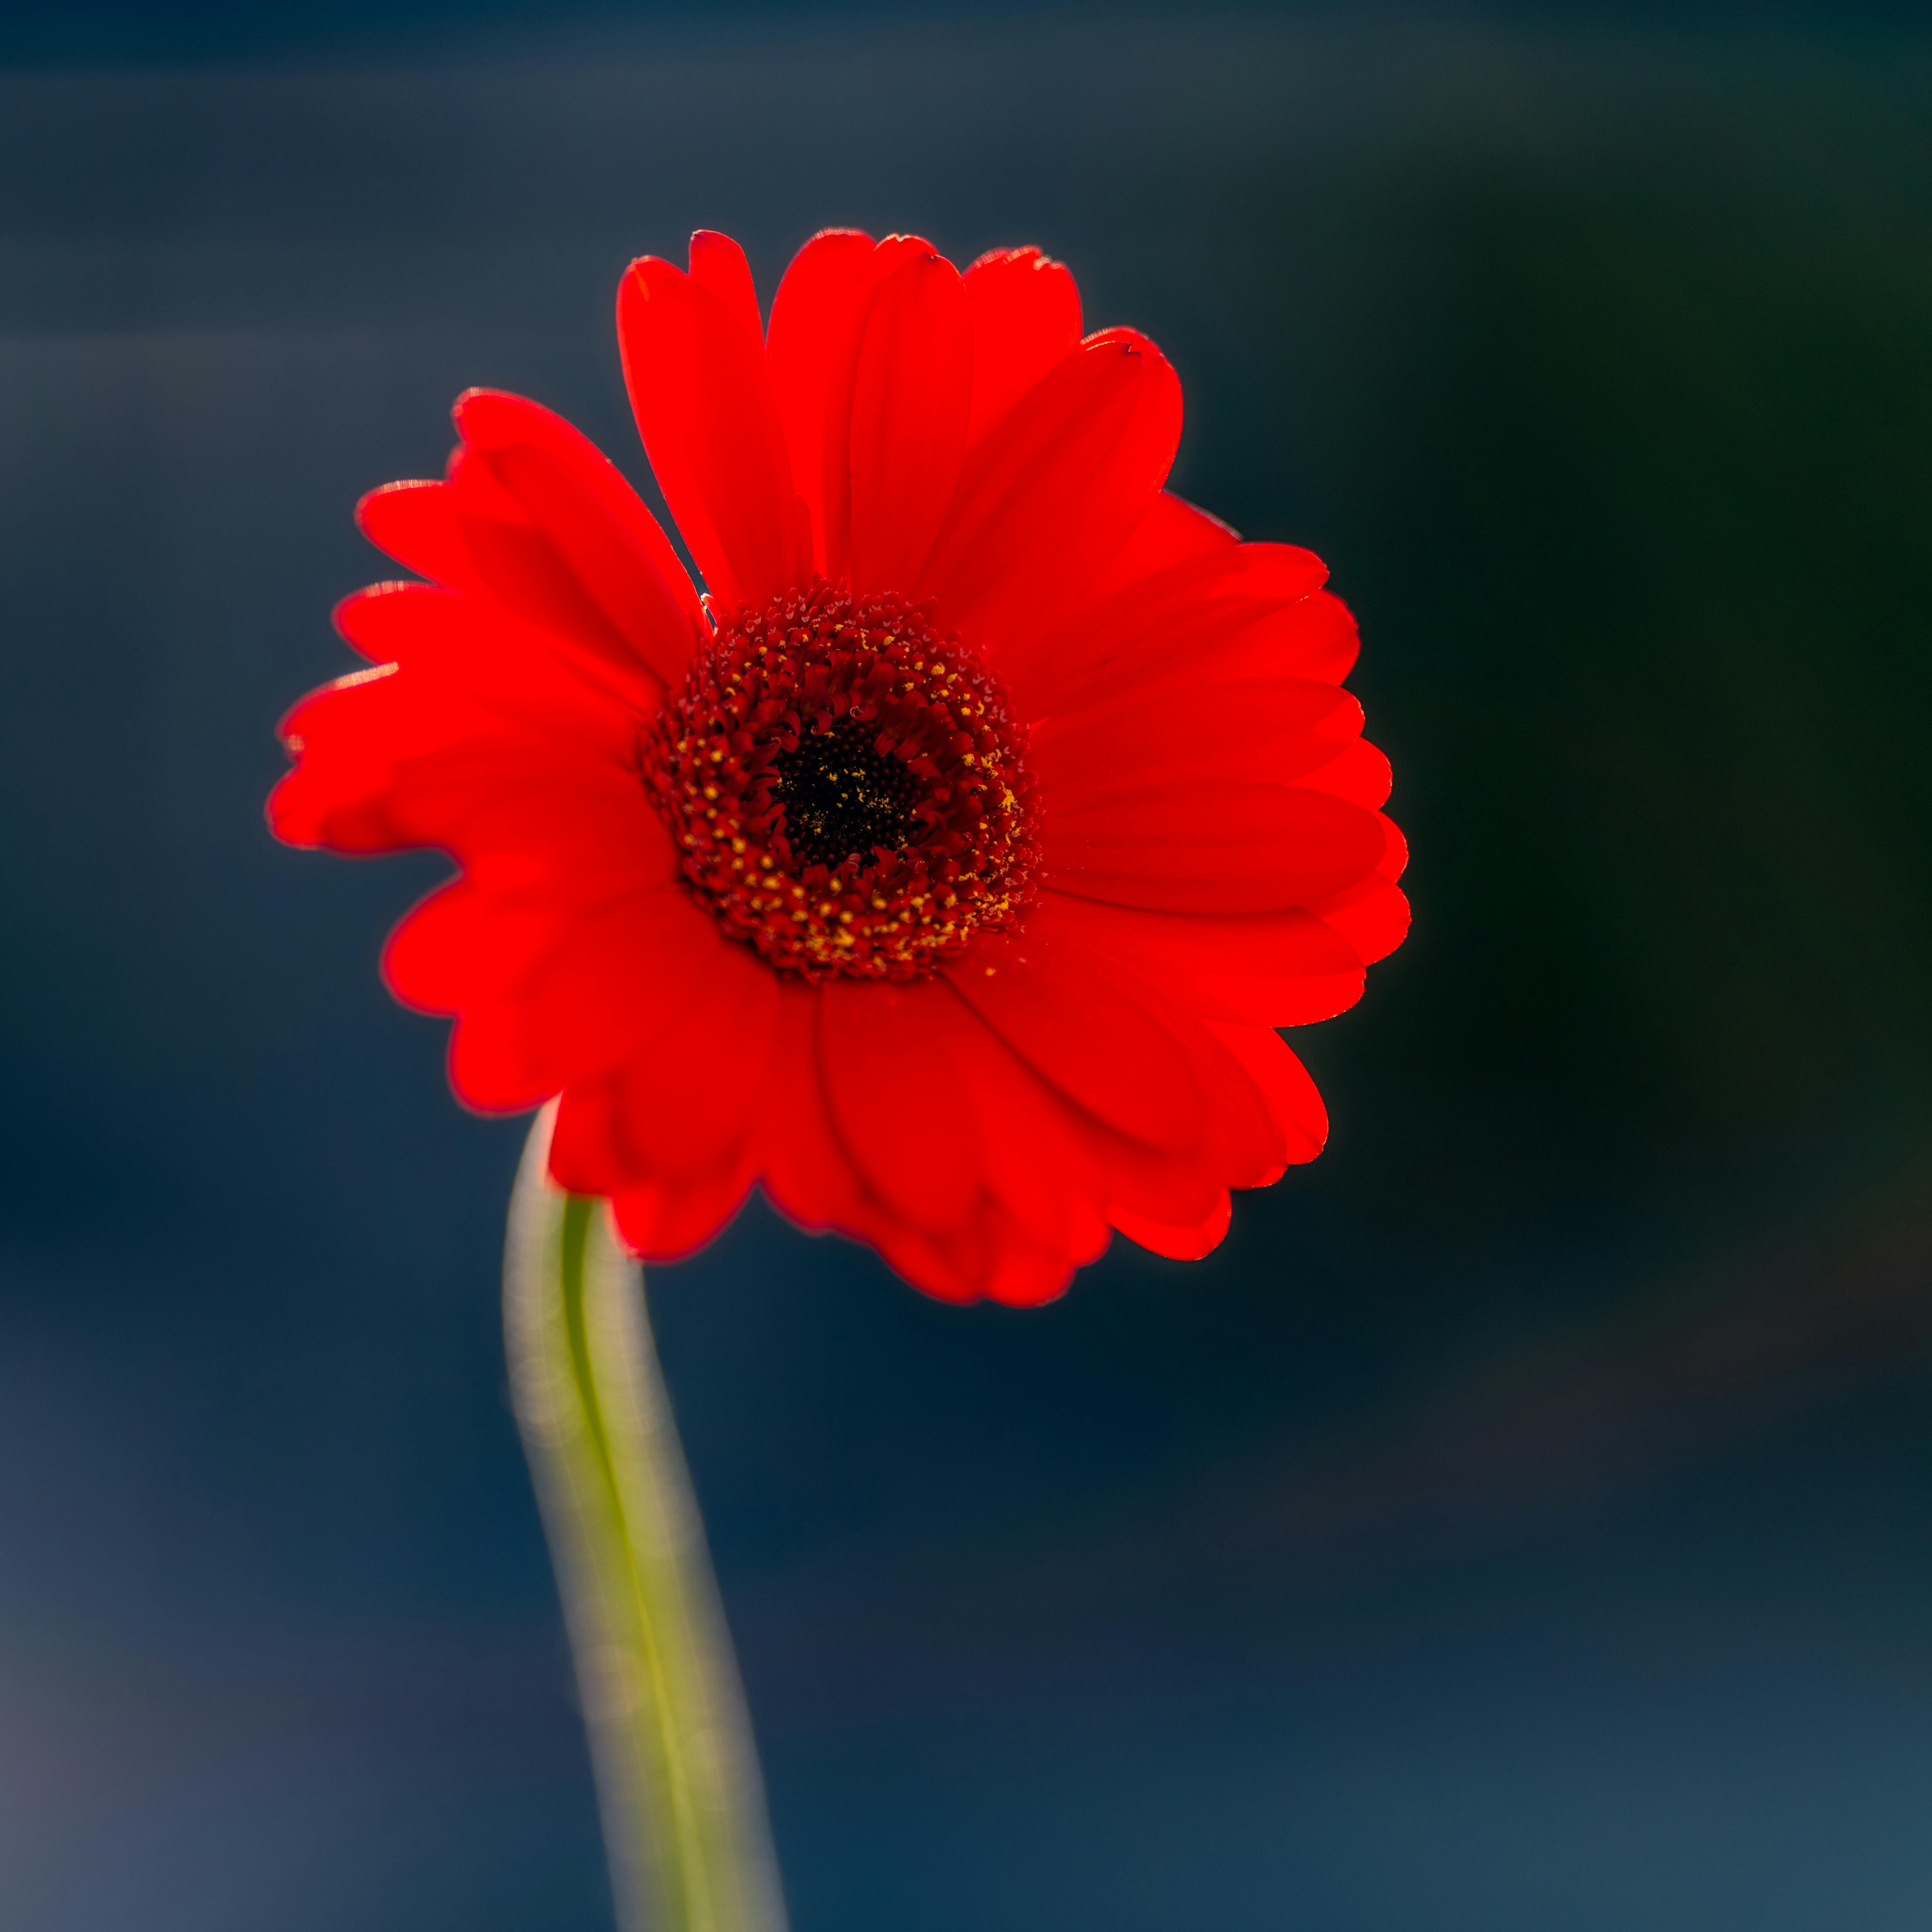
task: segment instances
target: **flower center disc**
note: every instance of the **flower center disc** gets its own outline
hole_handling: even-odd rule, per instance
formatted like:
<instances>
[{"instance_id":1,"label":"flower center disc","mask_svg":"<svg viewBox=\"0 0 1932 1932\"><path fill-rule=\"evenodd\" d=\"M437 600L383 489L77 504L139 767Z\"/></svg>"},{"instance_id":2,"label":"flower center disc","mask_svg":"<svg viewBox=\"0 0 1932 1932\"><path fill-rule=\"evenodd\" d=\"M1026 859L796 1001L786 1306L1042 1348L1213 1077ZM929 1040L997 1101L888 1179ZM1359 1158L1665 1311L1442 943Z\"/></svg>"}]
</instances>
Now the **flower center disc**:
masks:
<instances>
[{"instance_id":1,"label":"flower center disc","mask_svg":"<svg viewBox=\"0 0 1932 1932\"><path fill-rule=\"evenodd\" d=\"M681 849L684 874L728 932L752 942L772 964L818 981L841 974L899 980L921 976L964 950L975 932L1009 927L1030 896L1038 855L1032 833L1033 785L1003 688L958 639L939 636L916 610L890 594L860 598L821 580L763 607L724 615L695 656L683 686L648 728L642 752L646 782Z\"/></svg>"}]
</instances>

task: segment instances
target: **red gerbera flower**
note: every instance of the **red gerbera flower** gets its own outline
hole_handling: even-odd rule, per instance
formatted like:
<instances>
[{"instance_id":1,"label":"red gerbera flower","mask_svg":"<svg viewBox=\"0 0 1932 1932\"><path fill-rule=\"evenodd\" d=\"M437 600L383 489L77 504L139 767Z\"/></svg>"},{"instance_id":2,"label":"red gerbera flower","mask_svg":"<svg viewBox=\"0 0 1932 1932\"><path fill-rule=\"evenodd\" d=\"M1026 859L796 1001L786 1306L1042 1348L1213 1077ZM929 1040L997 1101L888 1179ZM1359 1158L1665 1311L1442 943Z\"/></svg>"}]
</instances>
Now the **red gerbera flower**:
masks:
<instances>
[{"instance_id":1,"label":"red gerbera flower","mask_svg":"<svg viewBox=\"0 0 1932 1932\"><path fill-rule=\"evenodd\" d=\"M1340 682L1355 655L1354 626L1309 551L1248 542L1163 489L1181 424L1178 381L1155 346L1125 328L1083 336L1072 276L1030 248L988 254L962 275L922 240L825 232L788 268L764 328L742 252L721 235L694 237L688 272L646 257L626 274L617 310L626 382L650 462L708 594L701 598L658 525L613 466L575 429L530 400L476 390L460 400L447 480L392 484L359 506L364 532L424 582L376 585L340 608L340 632L374 665L310 695L282 728L296 764L270 805L279 836L349 853L436 847L460 866L392 935L384 970L400 1000L455 1018L450 1076L472 1106L516 1112L560 1095L550 1164L562 1186L611 1198L624 1238L646 1258L688 1253L722 1226L755 1183L794 1221L861 1238L930 1294L1029 1303L1051 1297L1118 1231L1164 1256L1198 1257L1225 1232L1230 1188L1262 1186L1319 1150L1327 1122L1313 1085L1275 1029L1340 1012L1406 929L1400 837L1380 812L1390 775Z\"/></svg>"}]
</instances>

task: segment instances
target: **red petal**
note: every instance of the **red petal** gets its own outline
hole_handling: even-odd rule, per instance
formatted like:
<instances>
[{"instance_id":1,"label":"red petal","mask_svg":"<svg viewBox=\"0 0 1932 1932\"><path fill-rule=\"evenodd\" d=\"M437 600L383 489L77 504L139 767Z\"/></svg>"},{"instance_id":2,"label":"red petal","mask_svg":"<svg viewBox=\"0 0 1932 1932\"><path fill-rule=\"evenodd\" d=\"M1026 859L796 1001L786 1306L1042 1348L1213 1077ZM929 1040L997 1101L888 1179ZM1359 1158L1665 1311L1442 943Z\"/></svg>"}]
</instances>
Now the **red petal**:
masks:
<instances>
[{"instance_id":1,"label":"red petal","mask_svg":"<svg viewBox=\"0 0 1932 1932\"><path fill-rule=\"evenodd\" d=\"M1362 962L1346 940L1323 919L1300 910L1230 916L1180 915L1131 909L1048 892L1032 918L1040 929L1066 937L1126 964L1140 976L1172 988L1204 1018L1256 1022L1271 1026L1308 1024L1344 1010L1360 997L1364 979Z\"/></svg>"},{"instance_id":2,"label":"red petal","mask_svg":"<svg viewBox=\"0 0 1932 1932\"><path fill-rule=\"evenodd\" d=\"M920 1162L916 1146L896 1153L885 1144L885 1128L905 1122L904 1077L889 1092L887 1117L862 1097L874 1074L834 1072L824 1036L842 1033L844 1021L819 1022L826 992L787 982L780 987L779 1042L764 1126L766 1191L782 1213L812 1229L835 1228L873 1245L892 1268L926 1294L961 1303L987 1295L1022 1303L1048 1299L1063 1289L1073 1269L1102 1250L1108 1232L1096 1208L1106 1185L1084 1137L1062 1108L974 1019L940 987L896 990L940 997L916 1012L910 1066L929 1070L936 1043L947 1064L935 1076L956 1102L956 1074L970 1108L949 1132L956 1155L976 1146L986 1168L984 1188L976 1180L965 1216L936 1234L918 1223L956 1214L958 1203L934 1199L933 1161ZM880 1193L865 1192L826 1115L825 1091L836 1083L844 1094L841 1117L851 1119L873 1164L867 1178ZM847 984L839 988L862 1032L868 998L894 989ZM862 1040L879 1075L890 1080L877 1036ZM1015 1218L1004 1204L1016 1192L1039 1210ZM1049 1172L1020 1178L1028 1157L1048 1162ZM884 1196L904 1193L910 1221Z\"/></svg>"},{"instance_id":3,"label":"red petal","mask_svg":"<svg viewBox=\"0 0 1932 1932\"><path fill-rule=\"evenodd\" d=\"M808 460L817 466L808 500L818 566L828 576L842 580L851 574L854 482L853 439L862 353L880 292L899 269L916 262L940 260L928 244L916 236L890 236L865 254L841 260L844 279L820 278L815 304L788 304L782 316L775 304L774 326L784 323L773 377L799 385L812 413L786 416L795 467ZM896 375L891 316L886 316L886 330L870 361L865 460L875 482L879 440L895 433L891 420L878 421L880 388ZM932 397L908 392L883 398L891 406L909 406L914 410L912 442L920 442L919 429L968 377L956 371L946 376ZM917 309L922 283L916 277L894 302L894 310ZM942 453L949 492L958 466L958 454ZM922 346L914 340L902 345L913 358L910 374L917 374ZM933 483L921 477L914 482L922 507ZM875 488L868 510L892 512L890 501L880 505ZM903 590L908 576L890 586Z\"/></svg>"},{"instance_id":4,"label":"red petal","mask_svg":"<svg viewBox=\"0 0 1932 1932\"><path fill-rule=\"evenodd\" d=\"M614 1077L568 1087L562 1099L550 1156L553 1178L575 1192L614 1195L626 1243L648 1259L674 1259L707 1241L734 1214L754 1179L760 1152L756 1129L764 1108L776 1005L776 977L742 947L719 955L725 968Z\"/></svg>"},{"instance_id":5,"label":"red petal","mask_svg":"<svg viewBox=\"0 0 1932 1932\"><path fill-rule=\"evenodd\" d=\"M1147 1148L1096 1128L1094 1133L1095 1152L1102 1164L1107 1189L1106 1213L1110 1225L1120 1228L1124 1214L1168 1228L1192 1228L1211 1222L1218 1214L1225 1218L1226 1184L1204 1172L1198 1160Z\"/></svg>"},{"instance_id":6,"label":"red petal","mask_svg":"<svg viewBox=\"0 0 1932 1932\"><path fill-rule=\"evenodd\" d=\"M1132 584L1139 583L1175 563L1204 552L1228 548L1240 541L1237 532L1220 519L1171 491L1164 490L1156 496L1126 542L1092 587L1096 601L1111 597Z\"/></svg>"},{"instance_id":7,"label":"red petal","mask_svg":"<svg viewBox=\"0 0 1932 1932\"><path fill-rule=\"evenodd\" d=\"M950 970L952 981L1022 1056L1096 1119L1149 1147L1189 1154L1214 1180L1245 1186L1265 1184L1280 1174L1288 1151L1262 1093L1226 1041L1150 983L1036 920L1022 939L982 943ZM1039 1024L1039 1012L1070 991L1079 998L1054 1016L1052 1033ZM1169 1124L1162 1135L1147 1131L1150 1115Z\"/></svg>"},{"instance_id":8,"label":"red petal","mask_svg":"<svg viewBox=\"0 0 1932 1932\"><path fill-rule=\"evenodd\" d=\"M1392 788L1392 772L1388 759L1376 747L1358 739L1341 750L1334 759L1299 776L1299 782L1311 789L1324 790L1371 810L1376 810L1386 802Z\"/></svg>"},{"instance_id":9,"label":"red petal","mask_svg":"<svg viewBox=\"0 0 1932 1932\"><path fill-rule=\"evenodd\" d=\"M849 430L850 580L858 591L898 590L913 580L929 551L952 496L964 449L974 363L968 316L958 275L950 263L930 253L906 259L883 284L870 305L859 349L854 380Z\"/></svg>"},{"instance_id":10,"label":"red petal","mask_svg":"<svg viewBox=\"0 0 1932 1932\"><path fill-rule=\"evenodd\" d=\"M658 681L603 614L578 577L523 506L504 486L487 458L464 446L452 456L449 480L461 536L483 591L474 601L494 605L522 625L543 632L551 650L569 660L634 710L654 709L662 694Z\"/></svg>"},{"instance_id":11,"label":"red petal","mask_svg":"<svg viewBox=\"0 0 1932 1932\"><path fill-rule=\"evenodd\" d=\"M1406 869L1408 853L1406 840L1397 826L1384 814L1378 812L1376 815L1387 841L1384 855L1376 869L1382 877L1391 881L1400 878Z\"/></svg>"},{"instance_id":12,"label":"red petal","mask_svg":"<svg viewBox=\"0 0 1932 1932\"><path fill-rule=\"evenodd\" d=\"M704 626L696 592L669 542L637 494L599 450L563 419L520 398L472 389L457 404L455 424L469 448L482 456L492 478L517 502L558 564L576 581L607 627L662 680L680 678Z\"/></svg>"},{"instance_id":13,"label":"red petal","mask_svg":"<svg viewBox=\"0 0 1932 1932\"><path fill-rule=\"evenodd\" d=\"M388 625L410 659L344 679L303 700L283 722L284 742L300 762L271 800L270 820L280 837L348 850L384 850L414 843L460 849L466 826L513 828L520 814L564 833L566 843L604 828L634 850L649 851L652 813L624 758L632 730L625 712L586 690L541 644L514 648L509 622L493 610L418 585L356 601L344 621L352 632ZM490 675L470 682L460 673L463 646ZM493 678L502 687L494 706L483 701Z\"/></svg>"},{"instance_id":14,"label":"red petal","mask_svg":"<svg viewBox=\"0 0 1932 1932\"><path fill-rule=\"evenodd\" d=\"M1163 785L1178 786L1218 778L1280 784L1292 782L1348 796L1342 784L1321 784L1309 774L1332 767L1363 722L1360 706L1352 696L1315 680L1255 678L1208 684L1184 676L1150 678L1109 703L1052 718L1033 733L1029 758L1042 784L1051 787L1054 815L1098 803L1118 789L1138 789L1153 771Z\"/></svg>"},{"instance_id":15,"label":"red petal","mask_svg":"<svg viewBox=\"0 0 1932 1932\"><path fill-rule=\"evenodd\" d=\"M731 1221L748 1196L756 1178L754 1155L748 1147L735 1161L697 1177L659 1178L617 1191L611 1204L618 1233L626 1249L647 1264L683 1260L707 1244Z\"/></svg>"},{"instance_id":16,"label":"red petal","mask_svg":"<svg viewBox=\"0 0 1932 1932\"><path fill-rule=\"evenodd\" d=\"M526 867L549 871L560 886L566 883L609 898L626 890L664 890L676 875L675 856L662 822L633 784L626 793L623 773L525 772L486 751L471 758L451 754L400 763L388 772L383 802L391 822L408 842L446 850L472 868L480 862L515 854Z\"/></svg>"},{"instance_id":17,"label":"red petal","mask_svg":"<svg viewBox=\"0 0 1932 1932\"><path fill-rule=\"evenodd\" d=\"M454 494L447 483L438 480L422 479L390 483L362 496L356 508L356 524L369 541L404 567L438 585L472 593L482 588L458 523Z\"/></svg>"},{"instance_id":18,"label":"red petal","mask_svg":"<svg viewBox=\"0 0 1932 1932\"><path fill-rule=\"evenodd\" d=\"M832 392L848 380L859 329L878 278L872 238L856 230L826 230L812 237L792 260L774 298L769 332L768 369L788 442L797 496L805 503L814 529L816 562L824 568L826 424Z\"/></svg>"},{"instance_id":19,"label":"red petal","mask_svg":"<svg viewBox=\"0 0 1932 1932\"><path fill-rule=\"evenodd\" d=\"M799 579L806 561L797 556L798 518L790 464L760 348L724 300L671 266L650 256L632 263L620 288L617 325L626 384L652 470L710 592L724 604L764 602Z\"/></svg>"},{"instance_id":20,"label":"red petal","mask_svg":"<svg viewBox=\"0 0 1932 1932\"><path fill-rule=\"evenodd\" d=\"M633 740L638 716L566 641L528 626L489 602L417 584L389 583L370 586L342 601L334 614L335 628L352 648L376 664L400 663L410 672L410 681L383 694L389 704L408 703L407 693L440 687L439 694L526 734L552 734L616 751ZM328 691L356 688L341 680Z\"/></svg>"},{"instance_id":21,"label":"red petal","mask_svg":"<svg viewBox=\"0 0 1932 1932\"><path fill-rule=\"evenodd\" d=\"M1044 375L1079 346L1082 308L1075 279L1064 264L1048 260L1036 247L991 250L972 263L964 279L972 330L972 397L968 441L976 441Z\"/></svg>"},{"instance_id":22,"label":"red petal","mask_svg":"<svg viewBox=\"0 0 1932 1932\"><path fill-rule=\"evenodd\" d=\"M1090 681L1073 677L1057 687L1051 707L1030 687L1028 694L1036 713L1050 708L1071 710L1096 704L1156 673L1212 682L1255 676L1293 676L1337 684L1354 664L1358 640L1354 621L1339 599L1324 590L1297 599L1217 621L1178 622L1133 663L1112 663Z\"/></svg>"},{"instance_id":23,"label":"red petal","mask_svg":"<svg viewBox=\"0 0 1932 1932\"><path fill-rule=\"evenodd\" d=\"M669 1024L640 1050L627 1070L622 1089L630 1142L646 1172L656 1176L702 1174L729 1163L752 1135L764 1108L777 1013L777 975L748 946L727 944L711 953L708 976Z\"/></svg>"},{"instance_id":24,"label":"red petal","mask_svg":"<svg viewBox=\"0 0 1932 1932\"><path fill-rule=\"evenodd\" d=\"M1001 664L1024 662L1039 639L1052 635L1140 518L1170 468L1180 428L1180 389L1172 368L1153 344L1127 331L1111 331L1089 338L1034 387L969 453L946 522L913 594L934 598L938 626L962 630Z\"/></svg>"},{"instance_id":25,"label":"red petal","mask_svg":"<svg viewBox=\"0 0 1932 1932\"><path fill-rule=\"evenodd\" d=\"M1024 1061L1095 1119L1132 1139L1155 1148L1190 1149L1201 1144L1205 1126L1200 1088L1190 1066L1169 1034L1137 1002L1094 972L1091 958L1071 948L1036 941L1030 936L983 939L945 974L969 1005Z\"/></svg>"},{"instance_id":26,"label":"red petal","mask_svg":"<svg viewBox=\"0 0 1932 1932\"><path fill-rule=\"evenodd\" d=\"M1303 1064L1273 1029L1264 1027L1210 1023L1210 1030L1236 1059L1264 1101L1284 1139L1286 1160L1294 1165L1314 1160L1325 1144L1328 1130L1328 1118L1316 1088Z\"/></svg>"},{"instance_id":27,"label":"red petal","mask_svg":"<svg viewBox=\"0 0 1932 1932\"><path fill-rule=\"evenodd\" d=\"M1410 908L1406 896L1391 883L1380 876L1325 902L1318 908L1319 917L1344 938L1367 964L1373 964L1394 951L1406 937L1410 925Z\"/></svg>"},{"instance_id":28,"label":"red petal","mask_svg":"<svg viewBox=\"0 0 1932 1932\"><path fill-rule=\"evenodd\" d=\"M1077 1268L1097 1258L1107 1245L1104 1223L1101 1240L1090 1252L1071 1253L1054 1248L1030 1249L1010 1244L998 1255L983 1291L988 1299L1007 1306L1036 1307L1056 1299L1066 1292Z\"/></svg>"},{"instance_id":29,"label":"red petal","mask_svg":"<svg viewBox=\"0 0 1932 1932\"><path fill-rule=\"evenodd\" d=\"M957 1228L980 1202L983 1156L975 1113L942 1036L968 1022L947 987L933 981L903 986L838 979L826 984L820 998L820 1070L830 1118L856 1172L889 1212L916 1227L937 1232Z\"/></svg>"},{"instance_id":30,"label":"red petal","mask_svg":"<svg viewBox=\"0 0 1932 1932\"><path fill-rule=\"evenodd\" d=\"M702 1000L716 976L728 969L728 945L711 920L680 892L639 892L570 923L559 946L516 989L529 1014L528 1036L535 1049L556 1067L557 1088L619 1065L666 1033Z\"/></svg>"},{"instance_id":31,"label":"red petal","mask_svg":"<svg viewBox=\"0 0 1932 1932\"><path fill-rule=\"evenodd\" d=\"M451 1015L480 996L497 998L526 976L558 941L556 916L528 910L505 914L468 878L452 881L416 904L392 932L384 946L380 968L386 986L400 1003L420 1012Z\"/></svg>"},{"instance_id":32,"label":"red petal","mask_svg":"<svg viewBox=\"0 0 1932 1932\"><path fill-rule=\"evenodd\" d=\"M974 1222L938 1237L889 1220L861 1228L857 1237L877 1249L882 1259L901 1277L932 1298L956 1304L969 1304L981 1298L992 1267L987 1250L988 1228Z\"/></svg>"},{"instance_id":33,"label":"red petal","mask_svg":"<svg viewBox=\"0 0 1932 1932\"><path fill-rule=\"evenodd\" d=\"M944 1031L944 1044L972 1102L979 1124L986 1180L993 1196L1040 1243L1083 1264L1105 1247L1108 1227L1101 1210L1106 1198L1104 1174L1082 1127L1069 1113L1055 1091L1042 1083L955 994L958 1022Z\"/></svg>"},{"instance_id":34,"label":"red petal","mask_svg":"<svg viewBox=\"0 0 1932 1932\"><path fill-rule=\"evenodd\" d=\"M772 1067L762 1136L765 1150L764 1186L776 1208L798 1224L815 1232L833 1229L857 1234L862 1216L859 1183L828 1121L819 1072L818 1017L821 989L787 976L779 980Z\"/></svg>"},{"instance_id":35,"label":"red petal","mask_svg":"<svg viewBox=\"0 0 1932 1932\"><path fill-rule=\"evenodd\" d=\"M1175 1260L1197 1260L1213 1250L1225 1237L1231 1220L1231 1202L1224 1190L1213 1207L1198 1222L1178 1226L1148 1219L1120 1208L1109 1210L1113 1225L1131 1240L1157 1255Z\"/></svg>"},{"instance_id":36,"label":"red petal","mask_svg":"<svg viewBox=\"0 0 1932 1932\"><path fill-rule=\"evenodd\" d=\"M1370 874L1386 850L1387 838L1377 815L1322 791L1232 781L1202 782L1172 788L1154 784L1047 818L1046 883L1077 896L1154 910L1208 914L1260 912L1313 905Z\"/></svg>"},{"instance_id":37,"label":"red petal","mask_svg":"<svg viewBox=\"0 0 1932 1932\"><path fill-rule=\"evenodd\" d=\"M1091 603L1054 638L1012 668L1030 713L1037 717L1107 702L1162 667L1190 673L1203 682L1254 675L1312 677L1333 683L1326 672L1334 654L1297 651L1296 644L1311 627L1306 608L1326 577L1325 567L1312 553L1285 544L1219 544L1182 558L1136 584Z\"/></svg>"},{"instance_id":38,"label":"red petal","mask_svg":"<svg viewBox=\"0 0 1932 1932\"><path fill-rule=\"evenodd\" d=\"M722 232L700 230L692 233L688 246L688 271L692 280L714 293L762 352L764 340L764 328L748 261L740 245Z\"/></svg>"},{"instance_id":39,"label":"red petal","mask_svg":"<svg viewBox=\"0 0 1932 1932\"><path fill-rule=\"evenodd\" d=\"M464 1006L452 1044L451 1077L460 1097L484 1109L515 1108L617 1068L675 1023L720 969L718 955L725 944L713 922L679 893L640 894L561 927L554 946L513 987L490 1004Z\"/></svg>"},{"instance_id":40,"label":"red petal","mask_svg":"<svg viewBox=\"0 0 1932 1932\"><path fill-rule=\"evenodd\" d=\"M639 1163L628 1142L621 1101L621 1073L572 1083L560 1096L548 1154L548 1172L554 1184L571 1193L607 1197L639 1184Z\"/></svg>"}]
</instances>

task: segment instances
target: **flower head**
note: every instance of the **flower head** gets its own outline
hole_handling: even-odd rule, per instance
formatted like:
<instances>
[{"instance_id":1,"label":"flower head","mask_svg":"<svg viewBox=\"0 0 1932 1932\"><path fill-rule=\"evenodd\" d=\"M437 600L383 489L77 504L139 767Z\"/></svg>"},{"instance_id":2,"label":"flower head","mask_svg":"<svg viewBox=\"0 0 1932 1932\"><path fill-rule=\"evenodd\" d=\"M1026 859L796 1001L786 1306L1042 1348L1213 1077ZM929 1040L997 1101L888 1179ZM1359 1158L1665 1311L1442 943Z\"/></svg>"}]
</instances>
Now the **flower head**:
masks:
<instances>
[{"instance_id":1,"label":"flower head","mask_svg":"<svg viewBox=\"0 0 1932 1932\"><path fill-rule=\"evenodd\" d=\"M1180 428L1179 383L1150 342L1123 328L1084 336L1072 277L1034 249L995 252L961 274L923 241L828 230L794 258L764 326L742 252L722 236L694 236L688 272L647 257L626 274L617 316L627 383L649 459L706 595L617 470L560 418L520 398L474 390L460 400L447 478L378 490L359 508L364 532L422 581L373 586L340 607L338 628L374 665L310 695L282 728L296 764L270 802L279 836L348 853L435 847L460 867L392 936L384 970L399 999L455 1018L450 1076L470 1105L515 1112L560 1096L550 1163L562 1186L611 1198L622 1234L646 1258L688 1253L720 1228L755 1184L795 1221L867 1240L917 1286L946 1298L1047 1299L1118 1230L1162 1255L1198 1256L1226 1231L1230 1188L1263 1186L1320 1150L1327 1121L1313 1086L1276 1030L1340 1012L1406 929L1400 837L1381 812L1389 774L1340 682L1355 655L1354 626L1308 551L1247 542L1163 488Z\"/></svg>"}]
</instances>

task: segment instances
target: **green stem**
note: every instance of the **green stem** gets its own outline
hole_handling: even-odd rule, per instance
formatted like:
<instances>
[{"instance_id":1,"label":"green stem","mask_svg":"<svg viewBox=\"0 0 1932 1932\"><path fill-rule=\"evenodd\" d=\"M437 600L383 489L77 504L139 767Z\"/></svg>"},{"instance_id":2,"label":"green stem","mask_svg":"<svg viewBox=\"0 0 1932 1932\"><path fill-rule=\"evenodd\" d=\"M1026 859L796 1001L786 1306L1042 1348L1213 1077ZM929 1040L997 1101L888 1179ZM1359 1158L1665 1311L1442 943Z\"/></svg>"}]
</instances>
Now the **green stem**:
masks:
<instances>
[{"instance_id":1,"label":"green stem","mask_svg":"<svg viewBox=\"0 0 1932 1932\"><path fill-rule=\"evenodd\" d=\"M748 1718L691 1489L646 1320L641 1276L614 1239L604 1203L555 1188L546 1172L554 1109L545 1109L532 1132L511 1202L505 1274L506 1337L512 1394L556 1570L590 1741L620 1925L630 1932L784 1932L784 1918Z\"/></svg>"}]
</instances>

